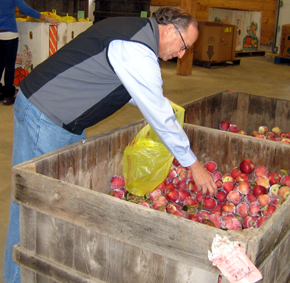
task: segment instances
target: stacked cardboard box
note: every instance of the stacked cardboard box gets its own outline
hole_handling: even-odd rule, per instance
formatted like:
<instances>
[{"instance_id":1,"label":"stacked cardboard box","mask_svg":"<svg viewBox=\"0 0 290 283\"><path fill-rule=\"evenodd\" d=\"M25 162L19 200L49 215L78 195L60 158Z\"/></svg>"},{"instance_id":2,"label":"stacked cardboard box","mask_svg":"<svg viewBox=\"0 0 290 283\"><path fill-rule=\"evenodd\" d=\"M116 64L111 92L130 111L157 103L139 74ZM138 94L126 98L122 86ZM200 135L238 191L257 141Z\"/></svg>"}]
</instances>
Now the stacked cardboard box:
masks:
<instances>
[{"instance_id":1,"label":"stacked cardboard box","mask_svg":"<svg viewBox=\"0 0 290 283\"><path fill-rule=\"evenodd\" d=\"M261 11L234 10L232 9L209 8L208 21L215 22L219 22L228 24L232 24L237 26L236 46L236 51L252 51L259 50L260 46L261 25L262 13Z\"/></svg>"},{"instance_id":2,"label":"stacked cardboard box","mask_svg":"<svg viewBox=\"0 0 290 283\"><path fill-rule=\"evenodd\" d=\"M198 38L194 46L194 53L193 58L200 61L215 62L233 60L235 59L235 46L236 30L237 32L236 26L228 24L217 23L209 22L199 22L199 27L200 33Z\"/></svg>"},{"instance_id":3,"label":"stacked cardboard box","mask_svg":"<svg viewBox=\"0 0 290 283\"><path fill-rule=\"evenodd\" d=\"M280 49L280 55L281 57L285 57L290 58L290 24L286 24L282 26L281 38Z\"/></svg>"}]
</instances>

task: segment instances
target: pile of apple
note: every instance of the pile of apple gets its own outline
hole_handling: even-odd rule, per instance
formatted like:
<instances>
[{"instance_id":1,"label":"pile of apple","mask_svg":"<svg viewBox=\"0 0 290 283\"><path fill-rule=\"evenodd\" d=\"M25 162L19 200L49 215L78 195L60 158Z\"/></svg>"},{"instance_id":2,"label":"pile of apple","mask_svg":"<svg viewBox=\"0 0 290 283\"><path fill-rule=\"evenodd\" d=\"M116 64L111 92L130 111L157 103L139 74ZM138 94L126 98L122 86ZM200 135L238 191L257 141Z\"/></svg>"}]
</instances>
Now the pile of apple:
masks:
<instances>
[{"instance_id":1,"label":"pile of apple","mask_svg":"<svg viewBox=\"0 0 290 283\"><path fill-rule=\"evenodd\" d=\"M191 171L187 168L180 165L178 161L174 159L171 169L166 179L152 191L144 196L137 196L130 193L125 189L124 176L113 176L110 183L111 187L110 195L150 208L182 217L215 227L227 230L239 230L249 228L259 228L287 198L290 194L290 177L285 170L281 170L285 175L281 175L275 172L270 173L266 167L262 165L255 166L251 160L247 159L243 160L238 167L233 168L230 173L223 174L217 170L218 168L217 163L213 161L207 162L204 167L210 175L211 174L218 187L218 192L216 196L203 195L197 191L197 187L192 177Z\"/></svg>"},{"instance_id":2,"label":"pile of apple","mask_svg":"<svg viewBox=\"0 0 290 283\"><path fill-rule=\"evenodd\" d=\"M281 142L283 143L290 144L290 132L282 132L279 127L273 127L271 131L269 130L267 126L260 126L257 130L253 131L251 135L254 137L275 141ZM237 125L233 124L231 124L227 121L221 121L219 124L219 129L226 131L227 131L240 134L247 135L245 131L244 130L240 130Z\"/></svg>"}]
</instances>

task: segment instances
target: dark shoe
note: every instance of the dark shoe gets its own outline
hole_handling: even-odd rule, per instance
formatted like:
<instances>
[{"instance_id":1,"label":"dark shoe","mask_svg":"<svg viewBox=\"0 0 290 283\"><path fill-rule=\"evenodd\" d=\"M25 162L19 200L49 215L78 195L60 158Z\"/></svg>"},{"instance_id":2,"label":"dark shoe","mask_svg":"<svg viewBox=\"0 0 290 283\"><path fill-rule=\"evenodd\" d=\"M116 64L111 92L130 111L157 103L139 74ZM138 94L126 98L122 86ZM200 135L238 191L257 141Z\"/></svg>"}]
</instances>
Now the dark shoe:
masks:
<instances>
[{"instance_id":1,"label":"dark shoe","mask_svg":"<svg viewBox=\"0 0 290 283\"><path fill-rule=\"evenodd\" d=\"M0 82L0 101L3 101L4 99L4 97L2 93L2 85Z\"/></svg>"},{"instance_id":2,"label":"dark shoe","mask_svg":"<svg viewBox=\"0 0 290 283\"><path fill-rule=\"evenodd\" d=\"M5 97L3 103L3 105L13 105L15 100L15 97Z\"/></svg>"},{"instance_id":3,"label":"dark shoe","mask_svg":"<svg viewBox=\"0 0 290 283\"><path fill-rule=\"evenodd\" d=\"M15 87L13 86L8 88L5 86L3 87L2 88L2 95L4 96L3 105L10 105L14 104L15 99L14 95L15 97Z\"/></svg>"}]
</instances>

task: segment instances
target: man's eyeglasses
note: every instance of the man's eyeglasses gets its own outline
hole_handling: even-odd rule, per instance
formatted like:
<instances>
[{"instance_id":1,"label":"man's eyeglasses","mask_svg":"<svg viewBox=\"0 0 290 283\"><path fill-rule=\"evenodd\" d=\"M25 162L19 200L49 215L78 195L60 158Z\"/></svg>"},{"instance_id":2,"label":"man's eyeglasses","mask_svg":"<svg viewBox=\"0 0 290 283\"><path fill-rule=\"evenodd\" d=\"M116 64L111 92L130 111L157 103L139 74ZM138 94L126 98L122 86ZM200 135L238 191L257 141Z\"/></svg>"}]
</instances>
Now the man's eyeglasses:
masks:
<instances>
[{"instance_id":1,"label":"man's eyeglasses","mask_svg":"<svg viewBox=\"0 0 290 283\"><path fill-rule=\"evenodd\" d=\"M178 32L180 36L184 46L181 50L181 51L190 49L186 46L186 45L184 40L178 28L176 27L175 27Z\"/></svg>"}]
</instances>

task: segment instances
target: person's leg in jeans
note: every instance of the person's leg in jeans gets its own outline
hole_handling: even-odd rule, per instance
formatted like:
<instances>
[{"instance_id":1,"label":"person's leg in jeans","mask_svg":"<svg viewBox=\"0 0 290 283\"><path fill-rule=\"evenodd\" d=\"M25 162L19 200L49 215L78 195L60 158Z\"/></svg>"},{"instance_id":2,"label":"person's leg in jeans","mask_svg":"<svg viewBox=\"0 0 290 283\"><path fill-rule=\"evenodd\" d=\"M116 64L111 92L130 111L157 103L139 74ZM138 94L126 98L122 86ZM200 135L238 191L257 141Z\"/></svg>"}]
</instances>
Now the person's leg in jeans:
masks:
<instances>
[{"instance_id":1,"label":"person's leg in jeans","mask_svg":"<svg viewBox=\"0 0 290 283\"><path fill-rule=\"evenodd\" d=\"M17 54L18 44L18 38L14 38L16 39L8 40L2 40L1 44L3 53L1 53L1 55L3 62L5 71L4 78L4 85L2 88L2 94L4 98L3 104L6 105L10 105L14 103L15 88L13 84L14 80L15 67L15 63Z\"/></svg>"},{"instance_id":2,"label":"person's leg in jeans","mask_svg":"<svg viewBox=\"0 0 290 283\"><path fill-rule=\"evenodd\" d=\"M1 81L4 70L4 56L2 55L1 57L1 54L5 54L4 53L4 41L2 40L0 40L0 82ZM2 94L2 83L0 83L0 101L3 101L4 98Z\"/></svg>"},{"instance_id":3,"label":"person's leg in jeans","mask_svg":"<svg viewBox=\"0 0 290 283\"><path fill-rule=\"evenodd\" d=\"M85 132L80 135L76 135L71 133L56 125L52 122L41 112L24 97L23 93L19 89L14 106L14 132L13 155L13 166L46 153L81 140L85 139ZM4 267L3 278L6 283L20 283L20 267L12 261L12 247L19 242L19 204L14 203L11 199L10 216L5 251Z\"/></svg>"}]
</instances>

